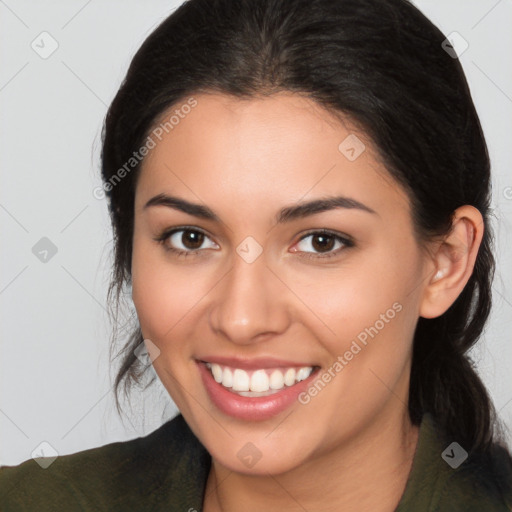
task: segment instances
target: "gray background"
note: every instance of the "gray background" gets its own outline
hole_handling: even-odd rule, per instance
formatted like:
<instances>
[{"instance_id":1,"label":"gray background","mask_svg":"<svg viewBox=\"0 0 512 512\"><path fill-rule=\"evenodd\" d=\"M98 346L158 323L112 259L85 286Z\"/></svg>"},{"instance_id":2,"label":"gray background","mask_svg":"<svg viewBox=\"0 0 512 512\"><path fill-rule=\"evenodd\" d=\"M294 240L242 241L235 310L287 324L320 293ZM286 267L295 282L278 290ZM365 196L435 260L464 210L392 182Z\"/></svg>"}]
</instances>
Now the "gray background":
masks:
<instances>
[{"instance_id":1,"label":"gray background","mask_svg":"<svg viewBox=\"0 0 512 512\"><path fill-rule=\"evenodd\" d=\"M0 373L0 464L15 464L29 458L42 441L46 441L61 455L149 433L176 412L160 383L149 394L133 393L133 411L121 421L114 408L108 357L110 327L105 307L111 252L111 235L105 200L95 198L92 190L100 184L98 167L100 132L105 112L122 79L133 54L153 28L175 8L181 1L55 1L0 0L1 66L0 70L1 134L1 158L0 221L1 230L0 275L1 346ZM512 43L512 2L508 0L423 0L415 2L447 35L456 30L470 45L461 57L489 145L494 175L494 226L497 239L498 268L494 288L494 310L484 337L472 354L506 425L512 426L512 395L510 330L512 326L511 262L512 232L512 144L512 69L510 62ZM33 247L46 236L58 250L55 255L33 254ZM44 60L31 46L33 40L40 53L52 49L50 36L39 36L44 30L59 44L55 52Z\"/></svg>"}]
</instances>

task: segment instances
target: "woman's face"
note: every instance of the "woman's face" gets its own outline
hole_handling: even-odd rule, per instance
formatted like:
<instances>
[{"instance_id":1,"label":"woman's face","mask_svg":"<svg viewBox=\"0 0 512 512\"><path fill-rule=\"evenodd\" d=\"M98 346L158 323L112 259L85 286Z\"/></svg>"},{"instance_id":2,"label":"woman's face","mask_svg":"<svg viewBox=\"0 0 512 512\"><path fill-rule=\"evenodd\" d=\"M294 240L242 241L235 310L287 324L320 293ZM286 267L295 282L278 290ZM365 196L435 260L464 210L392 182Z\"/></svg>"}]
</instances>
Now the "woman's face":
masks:
<instances>
[{"instance_id":1,"label":"woman's face","mask_svg":"<svg viewBox=\"0 0 512 512\"><path fill-rule=\"evenodd\" d=\"M406 418L412 340L426 280L433 268L414 237L409 199L376 158L369 140L348 123L344 126L313 101L285 92L263 99L241 100L222 95L196 95L194 108L173 107L166 120L178 109L173 125L153 132L153 144L143 166L136 189L132 274L133 297L144 338L152 342L155 371L193 431L217 462L234 471L258 474L284 472L357 443L358 438L395 418ZM316 202L342 197L346 199L321 204Z\"/></svg>"}]
</instances>

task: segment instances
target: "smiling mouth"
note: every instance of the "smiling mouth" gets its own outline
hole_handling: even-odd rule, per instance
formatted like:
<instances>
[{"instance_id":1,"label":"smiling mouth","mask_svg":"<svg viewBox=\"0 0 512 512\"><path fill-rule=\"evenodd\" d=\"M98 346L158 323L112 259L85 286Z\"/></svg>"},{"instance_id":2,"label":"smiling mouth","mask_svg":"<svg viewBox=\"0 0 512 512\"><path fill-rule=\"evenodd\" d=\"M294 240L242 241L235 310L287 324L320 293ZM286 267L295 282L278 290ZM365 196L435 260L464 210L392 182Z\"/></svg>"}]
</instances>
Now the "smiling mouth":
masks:
<instances>
[{"instance_id":1,"label":"smiling mouth","mask_svg":"<svg viewBox=\"0 0 512 512\"><path fill-rule=\"evenodd\" d=\"M263 397L278 393L284 389L289 388L306 379L314 372L320 368L316 366L290 367L274 368L264 368L251 371L210 362L203 361L204 365L208 368L216 382L235 394L246 397Z\"/></svg>"}]
</instances>

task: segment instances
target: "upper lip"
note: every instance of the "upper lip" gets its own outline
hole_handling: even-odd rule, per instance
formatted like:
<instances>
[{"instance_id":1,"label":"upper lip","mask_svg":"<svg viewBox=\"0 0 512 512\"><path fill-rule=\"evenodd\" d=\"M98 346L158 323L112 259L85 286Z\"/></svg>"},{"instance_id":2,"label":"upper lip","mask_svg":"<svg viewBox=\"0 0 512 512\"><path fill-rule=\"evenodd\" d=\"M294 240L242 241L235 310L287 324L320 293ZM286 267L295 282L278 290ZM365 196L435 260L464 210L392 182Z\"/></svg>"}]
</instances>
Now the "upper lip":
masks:
<instances>
[{"instance_id":1,"label":"upper lip","mask_svg":"<svg viewBox=\"0 0 512 512\"><path fill-rule=\"evenodd\" d=\"M274 357L247 358L212 356L205 356L198 359L198 361L213 363L239 369L254 370L270 368L289 367L295 367L299 368L304 367L314 367L315 365L308 363L272 358Z\"/></svg>"}]
</instances>

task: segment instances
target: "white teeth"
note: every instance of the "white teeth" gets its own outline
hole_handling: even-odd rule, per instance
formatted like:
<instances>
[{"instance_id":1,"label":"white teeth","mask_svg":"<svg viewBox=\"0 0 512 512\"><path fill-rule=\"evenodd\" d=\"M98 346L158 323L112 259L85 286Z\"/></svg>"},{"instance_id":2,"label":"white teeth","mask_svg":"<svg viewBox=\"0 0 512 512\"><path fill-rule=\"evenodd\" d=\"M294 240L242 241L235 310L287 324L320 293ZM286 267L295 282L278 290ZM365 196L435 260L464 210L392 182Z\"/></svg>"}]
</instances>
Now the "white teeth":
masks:
<instances>
[{"instance_id":1,"label":"white teeth","mask_svg":"<svg viewBox=\"0 0 512 512\"><path fill-rule=\"evenodd\" d=\"M284 386L284 377L281 371L277 370L274 370L271 375L270 378L270 389L277 390L282 389Z\"/></svg>"},{"instance_id":2,"label":"white teeth","mask_svg":"<svg viewBox=\"0 0 512 512\"><path fill-rule=\"evenodd\" d=\"M312 370L312 369L310 366L309 368L303 367L304 368L300 368L297 374L296 379L299 382L306 379L311 374Z\"/></svg>"},{"instance_id":3,"label":"white teeth","mask_svg":"<svg viewBox=\"0 0 512 512\"><path fill-rule=\"evenodd\" d=\"M296 374L295 369L291 368L286 371L286 372L284 376L284 383L288 386L292 386L295 382Z\"/></svg>"},{"instance_id":4,"label":"white teeth","mask_svg":"<svg viewBox=\"0 0 512 512\"><path fill-rule=\"evenodd\" d=\"M217 364L212 364L211 366L211 370L214 378L217 383L221 383L223 379L223 372L221 367Z\"/></svg>"},{"instance_id":5,"label":"white teeth","mask_svg":"<svg viewBox=\"0 0 512 512\"><path fill-rule=\"evenodd\" d=\"M309 377L313 370L313 366L298 368L300 369L289 368L285 371L278 369L260 369L252 372L228 367L224 367L215 363L206 363L207 368L209 368L215 381L225 387L244 396L259 396L267 395L282 389L286 386L289 387Z\"/></svg>"},{"instance_id":6,"label":"white teeth","mask_svg":"<svg viewBox=\"0 0 512 512\"><path fill-rule=\"evenodd\" d=\"M254 372L251 378L250 383L250 390L256 392L263 392L269 390L269 382L270 380L267 374L264 370L259 370Z\"/></svg>"},{"instance_id":7,"label":"white teeth","mask_svg":"<svg viewBox=\"0 0 512 512\"><path fill-rule=\"evenodd\" d=\"M233 382L232 386L234 391L249 391L249 387L250 381L249 376L245 370L235 369L233 375Z\"/></svg>"},{"instance_id":8,"label":"white teeth","mask_svg":"<svg viewBox=\"0 0 512 512\"><path fill-rule=\"evenodd\" d=\"M233 386L233 375L230 369L226 368L223 372L222 381L222 385L225 387L229 388Z\"/></svg>"},{"instance_id":9,"label":"white teeth","mask_svg":"<svg viewBox=\"0 0 512 512\"><path fill-rule=\"evenodd\" d=\"M251 391L245 392L240 392L236 393L241 396L250 397L255 397L268 396L279 392L279 390L270 390L266 392L255 392Z\"/></svg>"}]
</instances>

